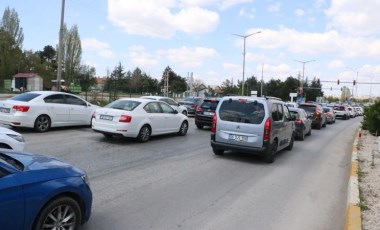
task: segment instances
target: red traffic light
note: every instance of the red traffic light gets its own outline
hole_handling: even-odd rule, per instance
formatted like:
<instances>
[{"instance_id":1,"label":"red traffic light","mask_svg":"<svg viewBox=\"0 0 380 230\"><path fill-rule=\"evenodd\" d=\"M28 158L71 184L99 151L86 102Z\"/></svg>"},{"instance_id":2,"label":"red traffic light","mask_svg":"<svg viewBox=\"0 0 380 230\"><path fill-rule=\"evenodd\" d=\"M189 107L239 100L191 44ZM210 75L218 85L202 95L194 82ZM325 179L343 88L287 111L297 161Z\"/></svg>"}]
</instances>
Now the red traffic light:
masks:
<instances>
[{"instance_id":1,"label":"red traffic light","mask_svg":"<svg viewBox=\"0 0 380 230\"><path fill-rule=\"evenodd\" d=\"M340 83L339 78L337 81L338 86Z\"/></svg>"},{"instance_id":2,"label":"red traffic light","mask_svg":"<svg viewBox=\"0 0 380 230\"><path fill-rule=\"evenodd\" d=\"M356 82L354 79L353 84L355 87Z\"/></svg>"}]
</instances>

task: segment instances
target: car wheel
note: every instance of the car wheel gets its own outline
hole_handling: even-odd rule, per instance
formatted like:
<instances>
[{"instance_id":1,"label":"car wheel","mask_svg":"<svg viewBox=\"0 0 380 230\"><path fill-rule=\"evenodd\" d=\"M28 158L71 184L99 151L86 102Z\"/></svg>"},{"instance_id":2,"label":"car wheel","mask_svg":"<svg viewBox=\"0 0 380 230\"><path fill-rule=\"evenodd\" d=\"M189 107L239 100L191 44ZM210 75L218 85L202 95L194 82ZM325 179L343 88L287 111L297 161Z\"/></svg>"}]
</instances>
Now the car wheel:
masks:
<instances>
[{"instance_id":1,"label":"car wheel","mask_svg":"<svg viewBox=\"0 0 380 230\"><path fill-rule=\"evenodd\" d=\"M187 134L188 128L188 123L185 121L183 121L180 127L180 129L178 133L179 136L185 136Z\"/></svg>"},{"instance_id":2,"label":"car wheel","mask_svg":"<svg viewBox=\"0 0 380 230\"><path fill-rule=\"evenodd\" d=\"M196 127L199 129L203 129L203 125L199 124L196 124Z\"/></svg>"},{"instance_id":3,"label":"car wheel","mask_svg":"<svg viewBox=\"0 0 380 230\"><path fill-rule=\"evenodd\" d=\"M79 229L81 222L81 212L79 204L73 199L69 197L61 197L52 201L45 206L40 213L35 224L34 228L35 230L46 229Z\"/></svg>"},{"instance_id":4,"label":"car wheel","mask_svg":"<svg viewBox=\"0 0 380 230\"><path fill-rule=\"evenodd\" d=\"M275 159L275 156L277 152L277 141L275 140L267 149L265 153L265 156L264 157L266 162L269 163L273 163Z\"/></svg>"},{"instance_id":5,"label":"car wheel","mask_svg":"<svg viewBox=\"0 0 380 230\"><path fill-rule=\"evenodd\" d=\"M45 132L49 130L51 125L51 121L49 117L46 115L39 115L35 121L34 128L34 129L39 132Z\"/></svg>"},{"instance_id":6,"label":"car wheel","mask_svg":"<svg viewBox=\"0 0 380 230\"><path fill-rule=\"evenodd\" d=\"M310 125L310 129L308 133L307 134L309 137L311 135L312 129Z\"/></svg>"},{"instance_id":7,"label":"car wheel","mask_svg":"<svg viewBox=\"0 0 380 230\"><path fill-rule=\"evenodd\" d=\"M303 141L305 139L305 135L304 131L306 130L303 130L300 135L299 138L299 140Z\"/></svg>"},{"instance_id":8,"label":"car wheel","mask_svg":"<svg viewBox=\"0 0 380 230\"><path fill-rule=\"evenodd\" d=\"M148 125L144 125L140 130L138 136L137 135L137 140L142 143L148 141L150 137L151 131L150 127Z\"/></svg>"},{"instance_id":9,"label":"car wheel","mask_svg":"<svg viewBox=\"0 0 380 230\"><path fill-rule=\"evenodd\" d=\"M216 155L223 155L224 151L225 150L213 148L213 153Z\"/></svg>"},{"instance_id":10,"label":"car wheel","mask_svg":"<svg viewBox=\"0 0 380 230\"><path fill-rule=\"evenodd\" d=\"M294 141L294 132L292 136L289 144L286 148L286 150L290 151L291 150L293 149Z\"/></svg>"},{"instance_id":11,"label":"car wheel","mask_svg":"<svg viewBox=\"0 0 380 230\"><path fill-rule=\"evenodd\" d=\"M322 126L322 127L326 127L327 121L325 119L325 121Z\"/></svg>"},{"instance_id":12,"label":"car wheel","mask_svg":"<svg viewBox=\"0 0 380 230\"><path fill-rule=\"evenodd\" d=\"M187 111L183 110L185 111L182 111L182 114L186 116L187 116Z\"/></svg>"}]
</instances>

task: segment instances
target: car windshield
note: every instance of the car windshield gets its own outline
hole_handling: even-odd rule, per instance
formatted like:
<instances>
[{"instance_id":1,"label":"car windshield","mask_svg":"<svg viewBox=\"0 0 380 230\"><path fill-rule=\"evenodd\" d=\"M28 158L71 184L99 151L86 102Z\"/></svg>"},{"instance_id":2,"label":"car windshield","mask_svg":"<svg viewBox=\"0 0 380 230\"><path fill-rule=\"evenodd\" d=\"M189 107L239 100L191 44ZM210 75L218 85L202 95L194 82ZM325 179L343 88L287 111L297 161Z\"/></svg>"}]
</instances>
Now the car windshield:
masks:
<instances>
[{"instance_id":1,"label":"car windshield","mask_svg":"<svg viewBox=\"0 0 380 230\"><path fill-rule=\"evenodd\" d=\"M2 162L15 168L18 170L23 171L24 167L22 163L16 160L5 154L1 153L0 154L0 162Z\"/></svg>"},{"instance_id":2,"label":"car windshield","mask_svg":"<svg viewBox=\"0 0 380 230\"><path fill-rule=\"evenodd\" d=\"M300 105L299 108L301 108L305 110L308 114L310 113L314 113L316 109L316 107L314 106L304 105Z\"/></svg>"},{"instance_id":3,"label":"car windshield","mask_svg":"<svg viewBox=\"0 0 380 230\"><path fill-rule=\"evenodd\" d=\"M105 108L109 108L122 110L131 111L135 109L141 102L130 100L117 100L105 106Z\"/></svg>"},{"instance_id":4,"label":"car windshield","mask_svg":"<svg viewBox=\"0 0 380 230\"><path fill-rule=\"evenodd\" d=\"M219 110L219 115L221 120L223 120L244 123L259 124L263 121L265 114L264 105L255 101L250 101L230 100L224 100Z\"/></svg>"},{"instance_id":5,"label":"car windshield","mask_svg":"<svg viewBox=\"0 0 380 230\"><path fill-rule=\"evenodd\" d=\"M23 94L19 94L11 98L11 100L20 101L28 102L29 101L41 95L42 94L32 93L21 93Z\"/></svg>"}]
</instances>

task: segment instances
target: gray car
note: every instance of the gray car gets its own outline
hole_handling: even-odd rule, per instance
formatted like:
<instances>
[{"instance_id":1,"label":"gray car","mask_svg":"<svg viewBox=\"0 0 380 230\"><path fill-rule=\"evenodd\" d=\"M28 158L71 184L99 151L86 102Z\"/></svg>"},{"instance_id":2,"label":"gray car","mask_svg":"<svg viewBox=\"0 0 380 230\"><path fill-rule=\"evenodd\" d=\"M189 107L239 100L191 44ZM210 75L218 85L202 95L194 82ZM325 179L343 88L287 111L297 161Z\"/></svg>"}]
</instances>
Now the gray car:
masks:
<instances>
[{"instance_id":1,"label":"gray car","mask_svg":"<svg viewBox=\"0 0 380 230\"><path fill-rule=\"evenodd\" d=\"M277 98L269 97L255 97L229 96L222 98L217 107L213 120L211 131L211 144L214 154L218 155L222 155L225 151L230 150L256 154L264 156L266 162L270 163L274 162L275 156L277 152L283 149L292 150L295 136L295 125L294 123L295 117L291 115L287 107L284 102Z\"/></svg>"}]
</instances>

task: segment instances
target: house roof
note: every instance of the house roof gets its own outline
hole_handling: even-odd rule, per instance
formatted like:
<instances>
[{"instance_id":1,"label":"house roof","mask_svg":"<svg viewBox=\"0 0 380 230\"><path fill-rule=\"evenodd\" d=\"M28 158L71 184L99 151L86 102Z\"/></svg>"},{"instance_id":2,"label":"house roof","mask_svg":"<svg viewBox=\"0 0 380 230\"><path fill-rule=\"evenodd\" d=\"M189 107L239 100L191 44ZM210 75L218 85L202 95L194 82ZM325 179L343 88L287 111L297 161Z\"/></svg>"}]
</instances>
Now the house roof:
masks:
<instances>
[{"instance_id":1,"label":"house roof","mask_svg":"<svg viewBox=\"0 0 380 230\"><path fill-rule=\"evenodd\" d=\"M36 77L41 77L36 73L19 73L15 75L12 77L17 78L32 78L38 76Z\"/></svg>"}]
</instances>

